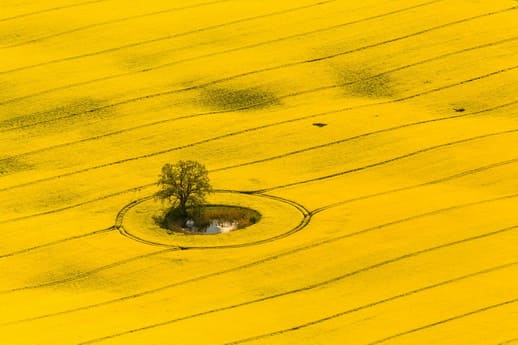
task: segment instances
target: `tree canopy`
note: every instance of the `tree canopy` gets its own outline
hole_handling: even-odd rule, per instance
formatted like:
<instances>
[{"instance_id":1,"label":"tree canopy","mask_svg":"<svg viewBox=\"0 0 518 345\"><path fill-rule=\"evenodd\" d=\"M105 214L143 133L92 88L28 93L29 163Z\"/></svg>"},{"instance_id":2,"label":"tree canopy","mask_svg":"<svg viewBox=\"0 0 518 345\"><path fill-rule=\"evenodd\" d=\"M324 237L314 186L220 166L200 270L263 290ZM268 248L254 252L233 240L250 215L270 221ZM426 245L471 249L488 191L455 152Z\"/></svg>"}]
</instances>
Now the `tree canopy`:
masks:
<instances>
[{"instance_id":1,"label":"tree canopy","mask_svg":"<svg viewBox=\"0 0 518 345\"><path fill-rule=\"evenodd\" d=\"M208 177L208 173L204 165L196 161L189 160L185 161L180 160L174 164L167 163L163 166L157 183L160 189L154 196L161 201L167 201L171 202L173 207L178 209L182 217L188 217L188 210L202 205L207 202L205 198L207 194L212 192L213 190Z\"/></svg>"}]
</instances>

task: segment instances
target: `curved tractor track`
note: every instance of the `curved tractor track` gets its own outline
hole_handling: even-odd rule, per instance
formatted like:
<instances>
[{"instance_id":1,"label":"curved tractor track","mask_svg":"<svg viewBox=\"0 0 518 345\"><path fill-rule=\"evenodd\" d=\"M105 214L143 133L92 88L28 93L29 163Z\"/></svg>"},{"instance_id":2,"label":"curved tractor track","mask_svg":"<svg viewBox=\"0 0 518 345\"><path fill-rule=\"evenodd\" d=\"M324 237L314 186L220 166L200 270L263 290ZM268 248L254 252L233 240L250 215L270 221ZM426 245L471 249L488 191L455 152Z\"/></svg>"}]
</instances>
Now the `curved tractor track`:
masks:
<instances>
[{"instance_id":1,"label":"curved tractor track","mask_svg":"<svg viewBox=\"0 0 518 345\"><path fill-rule=\"evenodd\" d=\"M291 205L293 207L298 211L301 216L301 221L292 228L272 237L247 243L230 245L208 246L193 246L173 245L152 241L142 238L137 237L126 230L124 226L124 215L134 207L153 198L153 196L147 196L131 202L124 206L118 213L116 217L114 228L118 230L122 235L136 241L146 244L156 246L165 246L173 249L186 250L192 250L223 249L240 248L268 243L287 237L305 228L310 223L312 215L311 212L302 205L294 201L280 197L261 193L254 193L242 191L228 190L215 190L215 193L221 192L248 195L253 195L258 197L270 199Z\"/></svg>"}]
</instances>

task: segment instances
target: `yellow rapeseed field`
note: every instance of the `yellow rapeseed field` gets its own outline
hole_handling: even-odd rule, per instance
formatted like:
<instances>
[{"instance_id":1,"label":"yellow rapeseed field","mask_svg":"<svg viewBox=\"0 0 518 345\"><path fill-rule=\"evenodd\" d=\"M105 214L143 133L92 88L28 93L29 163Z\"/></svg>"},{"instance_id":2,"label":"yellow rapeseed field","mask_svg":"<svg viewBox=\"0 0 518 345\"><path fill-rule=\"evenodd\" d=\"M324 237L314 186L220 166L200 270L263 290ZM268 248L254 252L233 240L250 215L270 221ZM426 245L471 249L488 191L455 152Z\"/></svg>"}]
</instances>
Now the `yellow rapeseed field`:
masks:
<instances>
[{"instance_id":1,"label":"yellow rapeseed field","mask_svg":"<svg viewBox=\"0 0 518 345\"><path fill-rule=\"evenodd\" d=\"M362 0L176 0L0 0L0 345L29 344L518 344L518 2L514 0ZM206 165L215 191L209 198L210 203L249 207L261 213L261 220L247 229L216 235L166 234L151 218L164 207L152 198L162 164L194 159Z\"/></svg>"}]
</instances>

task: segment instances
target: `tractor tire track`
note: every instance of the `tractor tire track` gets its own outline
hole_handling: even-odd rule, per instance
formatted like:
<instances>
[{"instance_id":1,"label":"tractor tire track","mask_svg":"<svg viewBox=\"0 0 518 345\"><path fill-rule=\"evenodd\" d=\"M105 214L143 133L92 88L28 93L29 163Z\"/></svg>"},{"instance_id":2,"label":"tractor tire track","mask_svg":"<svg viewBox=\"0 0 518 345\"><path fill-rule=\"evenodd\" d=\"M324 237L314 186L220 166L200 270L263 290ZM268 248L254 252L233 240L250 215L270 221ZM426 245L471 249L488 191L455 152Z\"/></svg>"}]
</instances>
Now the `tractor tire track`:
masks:
<instances>
[{"instance_id":1,"label":"tractor tire track","mask_svg":"<svg viewBox=\"0 0 518 345\"><path fill-rule=\"evenodd\" d=\"M213 246L179 246L150 241L137 237L126 231L123 224L123 219L126 213L133 207L141 203L149 200L153 198L153 196L148 196L131 202L121 209L117 215L115 227L124 236L141 243L154 246L173 247L182 250L203 250L230 249L241 248L269 243L289 236L303 229L310 223L312 216L310 212L301 204L289 199L266 194L257 194L256 197L266 198L288 204L294 207L301 214L301 220L296 226L278 235L268 238L251 242L237 244ZM213 192L220 193L229 193L250 195L250 193L241 191L217 189Z\"/></svg>"},{"instance_id":2,"label":"tractor tire track","mask_svg":"<svg viewBox=\"0 0 518 345\"><path fill-rule=\"evenodd\" d=\"M150 72L187 62L191 62L203 59L240 51L256 48L262 46L267 46L271 44L289 40L296 39L310 35L319 34L370 20L377 19L431 4L436 2L440 2L445 0L434 0L423 4L393 11L382 14L327 27L297 34L290 35L274 39L233 48L188 58L182 59L152 67L145 68L140 70L116 74L102 77L86 81L74 83L49 89L43 90L30 94L10 99L0 102L0 105L4 105L33 97L42 95L57 91L61 91L80 86L88 85L99 82L116 79L132 75ZM8 70L0 73L0 75L15 72L21 69ZM173 92L181 92L185 89L178 89ZM236 74L232 80L241 77ZM206 87L199 84L198 88Z\"/></svg>"},{"instance_id":3,"label":"tractor tire track","mask_svg":"<svg viewBox=\"0 0 518 345\"><path fill-rule=\"evenodd\" d=\"M68 30L55 33L21 42L16 43L0 47L0 50L41 42L53 38L60 37L69 34L113 24L122 23L128 21L169 13L172 13L212 5L232 1L230 0L215 0L211 1L187 6L166 9L140 14L130 16L97 23L90 24L78 27Z\"/></svg>"},{"instance_id":4,"label":"tractor tire track","mask_svg":"<svg viewBox=\"0 0 518 345\"><path fill-rule=\"evenodd\" d=\"M134 299L152 294L161 292L179 286L197 282L214 277L243 270L276 260L283 257L331 243L347 239L359 235L384 229L391 226L401 224L422 218L433 216L455 210L511 199L518 197L518 194L507 195L489 199L475 201L417 214L367 228L350 233L312 243L267 257L242 265L173 283L156 288L126 296L106 301L61 311L3 323L0 324L0 327L34 321L72 313L101 307ZM497 231L505 231L505 228Z\"/></svg>"},{"instance_id":5,"label":"tractor tire track","mask_svg":"<svg viewBox=\"0 0 518 345\"><path fill-rule=\"evenodd\" d=\"M285 99L322 91L333 89L371 80L385 75L442 59L467 52L494 46L518 40L518 36L504 40L496 41L444 54L402 66L364 78L345 83L331 85L283 95L278 97L279 101ZM212 113L200 113L162 120L132 127L107 133L70 142L55 145L18 154L2 159L0 161L15 158L25 157L39 153L46 152L50 150L68 147L82 143L93 141L133 131L177 121L196 116L213 115ZM249 109L267 104L264 102L259 102L245 108ZM466 116L463 114L456 117ZM223 113L228 113L228 110Z\"/></svg>"},{"instance_id":6,"label":"tractor tire track","mask_svg":"<svg viewBox=\"0 0 518 345\"><path fill-rule=\"evenodd\" d=\"M393 100L376 103L344 108L337 110L329 111L321 113L313 114L293 119L285 120L250 128L245 129L205 139L196 142L145 154L107 163L62 174L11 186L0 189L0 192L11 190L39 183L53 180L78 174L111 166L118 165L129 162L152 157L207 143L222 139L231 137L281 125L301 121L308 119L331 114L363 108L386 104L396 103L401 102L428 94L440 91L493 76L502 73L517 69L518 65L512 67L492 72L488 74L461 81L456 83L425 91L412 95Z\"/></svg>"},{"instance_id":7,"label":"tractor tire track","mask_svg":"<svg viewBox=\"0 0 518 345\"><path fill-rule=\"evenodd\" d=\"M429 181L422 183L390 190L371 194L362 196L355 198L337 202L316 209L310 212L314 215L332 208L340 206L349 203L389 194L395 193L397 192L406 191L426 186L437 184L444 182L449 181L478 173L507 165L518 163L518 157L513 159L502 161L484 166L468 170L452 175Z\"/></svg>"},{"instance_id":8,"label":"tractor tire track","mask_svg":"<svg viewBox=\"0 0 518 345\"><path fill-rule=\"evenodd\" d=\"M240 248L272 242L289 236L301 230L307 226L311 219L311 214L304 206L294 201L279 197L264 194L257 197L267 198L289 204L299 211L302 217L300 222L294 227L283 233L273 237L257 241L240 244L215 246L203 246L205 247L191 246L185 247L154 242L136 237L125 231L123 224L124 215L133 207L142 202L152 199L154 196L149 196L133 201L122 208L118 213L115 220L115 225L107 229L104 229L95 233L105 232L111 230L116 229L124 236L141 243L149 245L166 247L167 249L157 251L146 254L133 257L113 263L85 272L66 278L49 282L0 291L0 295L4 294L50 286L66 283L76 280L81 279L101 271L142 259L169 252L179 250L206 250ZM214 192L220 192L242 194L247 194L238 191L228 190L217 190ZM66 239L55 242L60 243L67 241L71 239ZM30 248L21 252L27 252L33 249ZM39 247L44 247L52 244L46 244ZM86 237L81 235L74 238Z\"/></svg>"},{"instance_id":9,"label":"tractor tire track","mask_svg":"<svg viewBox=\"0 0 518 345\"><path fill-rule=\"evenodd\" d=\"M243 163L228 166L211 170L213 172L223 171L270 161L285 158L297 154L308 152L335 145L338 145L343 143L368 137L374 135L420 125L465 117L473 116L494 110L496 108L491 108L475 112L458 115L444 117L410 123L369 132L323 144L309 147L261 159ZM513 102L508 105L518 104L518 102ZM496 109L501 109L500 105Z\"/></svg>"},{"instance_id":10,"label":"tractor tire track","mask_svg":"<svg viewBox=\"0 0 518 345\"><path fill-rule=\"evenodd\" d=\"M284 334L289 333L303 329L353 313L359 311L397 300L436 288L452 284L468 279L500 270L516 266L518 262L513 262L472 273L447 280L406 292L360 306L316 320L281 330L239 340L227 343L226 345L235 345L258 340Z\"/></svg>"},{"instance_id":11,"label":"tractor tire track","mask_svg":"<svg viewBox=\"0 0 518 345\"><path fill-rule=\"evenodd\" d=\"M444 177L434 180L422 183L363 196L338 202L318 208L311 212L301 205L288 199L283 199L284 202L288 202L301 211L305 219L308 215L310 218L319 213L329 209L353 202L390 194L402 191L412 190L417 188L440 183L471 175L507 165L518 163L518 157L513 159L502 161L460 172L456 174ZM0 255L0 259L4 257L18 255L26 252L64 242L85 236L92 235L106 231L117 230L122 226L122 221L125 214L133 204L143 199L139 199L128 204L118 212L114 226L87 234L70 237L45 244L11 253ZM153 186L154 184L147 185L136 187L121 192L115 193L109 196L115 196ZM253 194L253 192L225 190L217 190L221 192L229 192L245 194ZM98 201L94 199L73 207L79 207L85 204ZM266 194L257 194L274 199L279 197ZM157 245L163 245L158 243L142 241L146 244ZM131 235L130 238L137 241L142 240ZM146 200L148 200L152 197L147 197Z\"/></svg>"},{"instance_id":12,"label":"tractor tire track","mask_svg":"<svg viewBox=\"0 0 518 345\"><path fill-rule=\"evenodd\" d=\"M112 0L91 0L89 1L85 1L73 4L61 6L50 8L39 10L27 13L17 15L9 17L0 18L0 22L3 22L10 21L26 17L31 16L37 15L50 12L57 11L70 8L83 6L91 4L106 2Z\"/></svg>"},{"instance_id":13,"label":"tractor tire track","mask_svg":"<svg viewBox=\"0 0 518 345\"><path fill-rule=\"evenodd\" d=\"M78 58L88 57L121 50L172 39L212 30L256 20L272 17L311 8L321 6L328 3L339 1L337 0L326 0L312 4L269 13L261 15L243 18L227 22L196 29L176 34L164 36L128 44L95 52L78 55L77 57L60 59L60 61L67 61L74 60ZM8 46L0 47L0 50L3 49L11 48L39 42L48 39L65 35L93 27L101 26L124 21L136 18L145 17L164 13L190 9L203 6L232 1L230 0L219 0L191 6L187 6L176 9L158 11L153 13L134 16L127 19L120 19L92 25L58 33ZM14 71L19 71L20 67L16 69L3 72L0 72L0 75ZM37 64L38 66L50 64L48 62ZM22 66L21 69L28 69ZM443 0L434 0L437 1L445 1Z\"/></svg>"},{"instance_id":14,"label":"tractor tire track","mask_svg":"<svg viewBox=\"0 0 518 345\"><path fill-rule=\"evenodd\" d=\"M141 255L135 256L106 265L104 265L92 270L76 274L70 277L65 278L51 281L43 283L14 288L0 291L0 295L40 288L58 285L70 282L81 279L108 269L127 264L136 261L152 257L158 255L179 250L179 248L175 247L169 248Z\"/></svg>"},{"instance_id":15,"label":"tractor tire track","mask_svg":"<svg viewBox=\"0 0 518 345\"><path fill-rule=\"evenodd\" d=\"M133 48L145 45L190 35L234 25L276 16L309 8L325 5L325 4L338 1L339 0L326 0L324 1L320 1L314 4L296 7L289 9L269 13L261 15L243 18L227 22L191 30L176 34L159 37L136 42L120 46L83 54L66 57L49 61L26 66L14 68L9 70L1 71L0 75L7 74L20 71L69 61L116 52L126 49ZM134 72L124 73L120 75L139 73L139 70ZM217 2L226 2L231 0L221 0ZM434 0L437 1L445 1L443 0Z\"/></svg>"},{"instance_id":16,"label":"tractor tire track","mask_svg":"<svg viewBox=\"0 0 518 345\"><path fill-rule=\"evenodd\" d=\"M166 326L174 323L207 315L223 311L230 310L249 305L263 302L294 294L305 292L333 284L356 275L397 262L418 256L422 254L473 241L482 239L518 229L518 225L514 226L455 241L440 245L413 252L377 263L333 278L328 280L299 288L268 296L252 300L229 306L219 308L161 322L147 325L142 327L136 328L83 342L79 344L91 344L118 337L160 327Z\"/></svg>"},{"instance_id":17,"label":"tractor tire track","mask_svg":"<svg viewBox=\"0 0 518 345\"><path fill-rule=\"evenodd\" d=\"M266 45L271 43L289 39L298 38L315 33L323 32L346 26L384 17L390 15L399 13L438 2L445 1L443 0L434 0L409 7L384 13L379 15L363 18L348 22L298 34L291 35L269 41L262 42L258 45ZM95 52L58 59L36 64L15 68L10 70L0 71L0 75L11 73L15 72L59 63L103 54L125 49L140 45L144 45L150 43L154 43L161 38L157 38L150 42L146 41L137 42L132 45L121 46ZM135 73L148 72L146 71L171 66L183 62L195 61L195 60L212 56L212 54L219 55L227 52L240 50L240 47L224 51L208 54L197 57L179 60L178 61L147 68L139 71L131 72L129 74ZM317 6L338 0L329 0L327 1L321 1L314 5ZM247 49L258 44L259 43L244 46ZM124 74L117 75L114 77L129 75L125 72ZM230 22L225 25L232 25ZM163 40L168 38L162 37Z\"/></svg>"},{"instance_id":18,"label":"tractor tire track","mask_svg":"<svg viewBox=\"0 0 518 345\"><path fill-rule=\"evenodd\" d=\"M400 160L411 157L434 150L455 145L487 138L502 135L518 132L518 129L513 129L476 136L429 147L385 160L359 167L343 171L328 175L291 183L283 185L266 188L260 190L248 191L243 191L252 194L261 194L271 191L309 183L328 179L384 165ZM110 198L129 191L136 191L142 188L154 185L155 184L149 184L114 193L90 200L67 206L57 209L45 211L29 215L12 218L0 221L0 224L3 224L18 221L55 213L85 205L94 202ZM33 182L28 184L33 184L37 182ZM9 189L13 189L13 187L8 187ZM76 173L70 173L71 175ZM5 191L5 189L0 191Z\"/></svg>"},{"instance_id":19,"label":"tractor tire track","mask_svg":"<svg viewBox=\"0 0 518 345\"><path fill-rule=\"evenodd\" d=\"M5 129L0 131L0 133L15 130L31 127L57 121L112 108L122 105L130 104L136 102L166 96L173 94L195 90L216 84L229 81L248 76L277 70L317 62L323 61L337 57L342 56L391 43L420 35L446 27L493 15L518 9L518 6L507 9L489 13L456 21L437 26L410 34L402 36L339 53L317 58L284 64L255 70L237 74L202 84L180 89L165 91L132 98L122 101L88 110L56 117L52 119L39 121L33 123ZM210 112L198 114L197 116L210 114L225 113L229 111ZM232 110L235 111L249 109L257 105L245 107ZM501 69L501 74L505 71ZM511 69L504 69L506 71Z\"/></svg>"},{"instance_id":20,"label":"tractor tire track","mask_svg":"<svg viewBox=\"0 0 518 345\"><path fill-rule=\"evenodd\" d=\"M269 72L292 67L324 61L346 55L406 39L412 37L418 36L426 33L473 20L506 12L517 9L518 6L495 12L493 12L448 23L423 30L410 34L383 41L338 53L311 59L298 61L254 70L237 74L202 84L180 89L174 89L132 98L107 105L76 113L66 115L49 120L40 121L25 125L8 129L6 130L12 130L19 129L56 121L111 108L118 106L169 95L198 89L216 84L233 80L248 76Z\"/></svg>"},{"instance_id":21,"label":"tractor tire track","mask_svg":"<svg viewBox=\"0 0 518 345\"><path fill-rule=\"evenodd\" d=\"M486 134L474 137L467 138L442 144L429 147L382 161L351 169L328 175L291 183L253 191L255 193L262 193L277 190L309 183L324 180L367 169L384 165L407 158L411 157L434 150L455 145L501 135L509 134L518 132L518 129L509 130Z\"/></svg>"},{"instance_id":22,"label":"tractor tire track","mask_svg":"<svg viewBox=\"0 0 518 345\"><path fill-rule=\"evenodd\" d=\"M0 254L0 259L14 256L27 253L36 250L52 246L74 240L81 239L99 234L106 233L114 230L114 226L106 228L83 234L73 236L46 243L31 247L3 254Z\"/></svg>"},{"instance_id":23,"label":"tractor tire track","mask_svg":"<svg viewBox=\"0 0 518 345\"><path fill-rule=\"evenodd\" d=\"M155 183L145 185L124 190L99 197L86 201L66 206L57 209L45 211L36 214L25 216L17 217L10 220L4 220L0 221L0 225L14 221L18 221L28 219L35 217L47 215L62 212L68 210L86 205L91 203L100 201L104 200L121 195L126 193L139 191L142 187L143 188L155 185Z\"/></svg>"},{"instance_id":24,"label":"tractor tire track","mask_svg":"<svg viewBox=\"0 0 518 345\"><path fill-rule=\"evenodd\" d=\"M513 299L508 300L495 304L494 304L465 313L458 315L445 319L420 327L396 334L392 336L388 337L372 342L367 345L379 344L384 342L410 334L414 333L450 322L454 321L473 315L494 309L518 302L518 297Z\"/></svg>"}]
</instances>

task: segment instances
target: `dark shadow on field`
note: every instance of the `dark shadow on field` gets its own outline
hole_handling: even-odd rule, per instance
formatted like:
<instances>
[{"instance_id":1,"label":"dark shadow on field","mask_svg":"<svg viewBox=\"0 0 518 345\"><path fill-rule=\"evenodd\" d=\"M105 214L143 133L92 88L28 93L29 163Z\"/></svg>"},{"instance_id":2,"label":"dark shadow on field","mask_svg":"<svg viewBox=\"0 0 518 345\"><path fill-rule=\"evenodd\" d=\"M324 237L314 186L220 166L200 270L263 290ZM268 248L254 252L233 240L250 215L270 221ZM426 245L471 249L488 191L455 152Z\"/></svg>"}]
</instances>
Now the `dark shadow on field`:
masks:
<instances>
[{"instance_id":1,"label":"dark shadow on field","mask_svg":"<svg viewBox=\"0 0 518 345\"><path fill-rule=\"evenodd\" d=\"M26 40L31 36L28 33L26 28L19 26L21 25L16 25L16 29L13 28L13 24L10 22L8 27L5 23L0 31L0 46L8 46L12 44L15 44L21 41Z\"/></svg>"},{"instance_id":2,"label":"dark shadow on field","mask_svg":"<svg viewBox=\"0 0 518 345\"><path fill-rule=\"evenodd\" d=\"M85 265L78 261L72 262L70 257L61 257L60 260L50 260L46 261L45 266L36 266L34 271L39 273L25 279L24 285L14 288L19 289L43 287L49 287L55 290L72 290L76 291L81 290L103 290L107 288L119 288L120 282L101 271L97 272L90 267ZM52 269L47 269L47 267L52 267Z\"/></svg>"},{"instance_id":3,"label":"dark shadow on field","mask_svg":"<svg viewBox=\"0 0 518 345\"><path fill-rule=\"evenodd\" d=\"M242 110L256 108L264 108L282 104L280 100L273 92L256 87L252 88L239 89L225 88L206 88L202 90L199 99L197 99L197 103L216 110L221 110L225 111L230 110Z\"/></svg>"},{"instance_id":4,"label":"dark shadow on field","mask_svg":"<svg viewBox=\"0 0 518 345\"><path fill-rule=\"evenodd\" d=\"M336 71L339 84L341 85L347 96L375 98L391 98L398 95L393 87L394 83L390 76L385 74L379 75L379 73L364 67L359 67L357 68L337 69Z\"/></svg>"},{"instance_id":5,"label":"dark shadow on field","mask_svg":"<svg viewBox=\"0 0 518 345\"><path fill-rule=\"evenodd\" d=\"M23 193L17 193L15 197L11 198L2 204L5 211L13 210L23 215L31 218L33 214L44 213L57 209L65 208L71 205L76 204L84 200L84 195L73 190L73 188L66 189L55 185L49 187L27 190Z\"/></svg>"},{"instance_id":6,"label":"dark shadow on field","mask_svg":"<svg viewBox=\"0 0 518 345\"><path fill-rule=\"evenodd\" d=\"M52 107L48 110L18 115L0 122L0 129L7 129L15 127L21 127L41 122L41 126L45 127L45 132L61 132L64 126L71 125L75 125L79 122L84 121L85 118L94 120L105 118L112 114L112 108L107 106L107 102L93 98L81 98L68 101L61 105ZM19 105L14 104L7 106L6 113L14 113L18 112ZM64 117L63 121L58 123L52 120L61 118ZM46 121L52 121L47 126ZM76 114L81 114L77 116L71 116Z\"/></svg>"},{"instance_id":7,"label":"dark shadow on field","mask_svg":"<svg viewBox=\"0 0 518 345\"><path fill-rule=\"evenodd\" d=\"M8 157L6 158L0 158L0 176L4 176L23 171L32 169L33 165L30 164L25 162L19 158L13 157Z\"/></svg>"},{"instance_id":8,"label":"dark shadow on field","mask_svg":"<svg viewBox=\"0 0 518 345\"><path fill-rule=\"evenodd\" d=\"M21 285L11 287L15 291L38 288L50 288L56 291L79 291L108 290L126 294L130 294L137 290L142 289L145 282L130 276L133 271L139 271L139 262L143 259L146 266L159 267L166 269L171 265L176 266L184 265L189 261L184 258L174 256L174 250L167 249L156 251L148 251L124 255L120 257L115 256L111 258L108 256L96 263L87 265L84 261L78 260L82 253L89 253L93 250L91 246L75 247L74 255L62 254L64 250L53 252L53 255L47 255L32 266L34 268L26 277ZM121 267L124 271L124 277L116 273ZM137 265L136 270L129 270L127 265ZM109 242L109 236L104 239Z\"/></svg>"},{"instance_id":9,"label":"dark shadow on field","mask_svg":"<svg viewBox=\"0 0 518 345\"><path fill-rule=\"evenodd\" d=\"M37 208L52 208L56 207L69 205L82 198L82 194L75 192L73 188L55 188L47 190L43 193L37 193L33 196L31 204L26 206L30 207L33 206Z\"/></svg>"}]
</instances>

